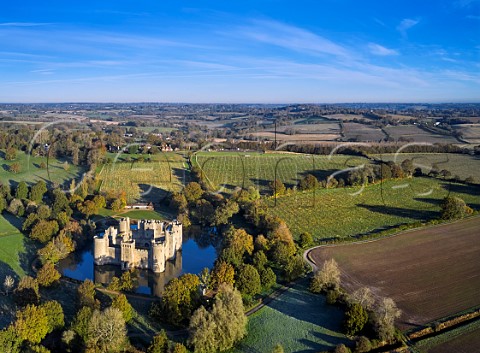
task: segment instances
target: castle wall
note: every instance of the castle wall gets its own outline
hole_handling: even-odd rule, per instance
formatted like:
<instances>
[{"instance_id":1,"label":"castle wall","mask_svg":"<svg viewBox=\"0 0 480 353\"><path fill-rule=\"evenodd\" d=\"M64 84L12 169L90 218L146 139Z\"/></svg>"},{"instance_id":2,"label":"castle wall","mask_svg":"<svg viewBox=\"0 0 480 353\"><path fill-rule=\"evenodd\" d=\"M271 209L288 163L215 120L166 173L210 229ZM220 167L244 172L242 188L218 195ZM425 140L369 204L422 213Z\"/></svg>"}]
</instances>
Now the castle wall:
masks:
<instances>
[{"instance_id":1,"label":"castle wall","mask_svg":"<svg viewBox=\"0 0 480 353\"><path fill-rule=\"evenodd\" d=\"M135 262L134 266L137 268L145 269L149 269L149 255L150 251L146 249L136 249L134 250L135 256Z\"/></svg>"},{"instance_id":2,"label":"castle wall","mask_svg":"<svg viewBox=\"0 0 480 353\"><path fill-rule=\"evenodd\" d=\"M139 221L137 230L131 230L130 225L130 220L128 217L120 220L118 230L114 227L109 227L106 231L103 237L97 236L94 239L94 260L97 265L113 264L117 265L121 264L123 269L136 267L146 269L150 269L157 273L165 271L167 260L175 259L176 252L181 249L182 243L182 225L176 221L171 223L154 220L145 220Z\"/></svg>"}]
</instances>

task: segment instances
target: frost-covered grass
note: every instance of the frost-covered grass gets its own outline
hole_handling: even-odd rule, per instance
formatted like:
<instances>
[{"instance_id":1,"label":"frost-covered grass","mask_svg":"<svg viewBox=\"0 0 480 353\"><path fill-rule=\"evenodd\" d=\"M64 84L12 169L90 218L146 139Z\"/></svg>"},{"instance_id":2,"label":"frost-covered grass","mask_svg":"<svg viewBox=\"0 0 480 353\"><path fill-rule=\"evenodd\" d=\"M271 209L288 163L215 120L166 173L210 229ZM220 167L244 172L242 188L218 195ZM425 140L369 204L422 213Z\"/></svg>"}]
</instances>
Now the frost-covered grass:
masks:
<instances>
[{"instance_id":1,"label":"frost-covered grass","mask_svg":"<svg viewBox=\"0 0 480 353\"><path fill-rule=\"evenodd\" d=\"M331 349L340 343L348 343L348 339L341 333L341 323L343 319L343 313L339 308L326 304L324 295L316 295L309 292L305 281L294 286L256 313L249 317L248 328L248 334L230 353L251 352L270 352L277 344L281 344L286 352L317 352Z\"/></svg>"}]
</instances>

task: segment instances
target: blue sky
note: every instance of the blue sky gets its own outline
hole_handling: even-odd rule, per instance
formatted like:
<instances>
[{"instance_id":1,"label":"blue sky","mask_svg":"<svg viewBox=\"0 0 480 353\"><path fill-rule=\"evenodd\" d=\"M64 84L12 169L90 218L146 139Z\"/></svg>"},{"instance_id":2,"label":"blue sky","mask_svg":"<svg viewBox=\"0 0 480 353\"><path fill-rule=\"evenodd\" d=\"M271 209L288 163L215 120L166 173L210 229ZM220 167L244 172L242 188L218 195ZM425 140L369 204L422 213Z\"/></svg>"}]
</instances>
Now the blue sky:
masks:
<instances>
[{"instance_id":1,"label":"blue sky","mask_svg":"<svg viewBox=\"0 0 480 353\"><path fill-rule=\"evenodd\" d=\"M25 0L20 2L4 1L0 15L0 102L241 102L276 103L309 102L313 103L346 102L480 102L480 0L400 0L378 1L338 0L303 0L291 1L269 0L180 1L166 0L39 1Z\"/></svg>"}]
</instances>

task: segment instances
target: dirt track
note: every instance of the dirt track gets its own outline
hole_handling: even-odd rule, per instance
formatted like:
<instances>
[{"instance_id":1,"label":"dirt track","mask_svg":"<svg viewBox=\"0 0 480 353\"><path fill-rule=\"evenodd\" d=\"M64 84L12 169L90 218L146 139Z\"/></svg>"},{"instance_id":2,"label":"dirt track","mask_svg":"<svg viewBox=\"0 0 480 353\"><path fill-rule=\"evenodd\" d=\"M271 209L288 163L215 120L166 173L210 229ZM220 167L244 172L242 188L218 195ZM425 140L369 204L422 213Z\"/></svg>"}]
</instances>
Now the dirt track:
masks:
<instances>
[{"instance_id":1,"label":"dirt track","mask_svg":"<svg viewBox=\"0 0 480 353\"><path fill-rule=\"evenodd\" d=\"M480 304L480 231L480 216L455 223L408 232L400 235L362 244L348 244L329 247L322 247L312 250L309 256L319 266L324 260L334 257L339 264L342 274L343 286L350 291L365 285L371 287L376 295L392 297L403 312L399 325L403 330L453 314Z\"/></svg>"}]
</instances>

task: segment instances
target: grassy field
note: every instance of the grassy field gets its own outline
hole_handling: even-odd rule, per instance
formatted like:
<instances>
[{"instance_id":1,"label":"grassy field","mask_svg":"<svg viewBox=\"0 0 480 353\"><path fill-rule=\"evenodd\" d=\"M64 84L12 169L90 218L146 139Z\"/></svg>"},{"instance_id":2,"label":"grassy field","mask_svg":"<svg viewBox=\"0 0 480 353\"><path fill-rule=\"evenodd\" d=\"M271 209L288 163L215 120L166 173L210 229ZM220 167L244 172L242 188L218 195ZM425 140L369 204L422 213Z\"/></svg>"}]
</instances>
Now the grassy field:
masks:
<instances>
[{"instance_id":1,"label":"grassy field","mask_svg":"<svg viewBox=\"0 0 480 353\"><path fill-rule=\"evenodd\" d=\"M28 183L33 183L39 180L43 180L48 183L53 182L61 184L68 182L74 179L78 181L81 177L82 170L80 168L70 164L67 171L64 168L64 161L50 158L47 165L47 158L45 157L36 157L30 156L17 150L17 155L15 160L11 161L0 160L0 181L15 184L21 181L24 181ZM19 173L15 174L9 171L9 166L14 163L19 163L21 167L21 171ZM44 169L40 168L41 162L45 163L48 167ZM4 151L0 151L0 155L3 155Z\"/></svg>"},{"instance_id":2,"label":"grassy field","mask_svg":"<svg viewBox=\"0 0 480 353\"><path fill-rule=\"evenodd\" d=\"M480 346L480 321L476 321L453 330L437 336L423 340L414 345L415 351L423 353L468 353L475 352Z\"/></svg>"},{"instance_id":3,"label":"grassy field","mask_svg":"<svg viewBox=\"0 0 480 353\"><path fill-rule=\"evenodd\" d=\"M330 349L340 343L348 343L348 339L340 332L343 314L340 309L326 304L324 296L311 294L304 282L296 285L256 313L249 317L248 328L248 334L231 353L249 352L271 352L277 343L282 344L285 352L317 352Z\"/></svg>"},{"instance_id":4,"label":"grassy field","mask_svg":"<svg viewBox=\"0 0 480 353\"><path fill-rule=\"evenodd\" d=\"M183 159L178 158L166 159L159 158L150 162L117 162L103 166L97 177L101 181L100 192L114 192L125 191L127 195L127 199L129 203L137 201L146 198L159 200L166 195L166 191L177 191L182 188L185 170Z\"/></svg>"},{"instance_id":5,"label":"grassy field","mask_svg":"<svg viewBox=\"0 0 480 353\"><path fill-rule=\"evenodd\" d=\"M277 153L264 153L206 152L201 152L192 157L192 163L202 168L204 178L208 181L213 189L231 193L237 187L242 187L256 186L262 194L271 193L269 183L275 179L275 169L277 169L277 178L290 187L296 185L305 174L312 173L320 179L325 179L335 171L369 162L365 158L340 155L334 155L330 158L326 156L299 154Z\"/></svg>"},{"instance_id":6,"label":"grassy field","mask_svg":"<svg viewBox=\"0 0 480 353\"><path fill-rule=\"evenodd\" d=\"M334 246L317 248L310 253L312 259L319 265L327 259L333 258L337 261L342 272L342 286L351 291L362 286L369 286L377 296L392 297L403 312L398 325L403 329L416 327L470 308L480 304L480 283L478 279L480 271L480 234L478 230L480 226L480 216L468 219L445 225L421 229L367 243Z\"/></svg>"},{"instance_id":7,"label":"grassy field","mask_svg":"<svg viewBox=\"0 0 480 353\"><path fill-rule=\"evenodd\" d=\"M394 154L372 155L370 156L378 160L393 161L400 165L405 159L410 159L413 161L415 168L420 167L424 173L427 173L436 165L439 171L445 169L451 172L452 176L458 175L460 178L464 179L471 176L480 181L480 159L478 156L474 156L463 154L430 153L421 154L420 153L401 153L396 156Z\"/></svg>"},{"instance_id":8,"label":"grassy field","mask_svg":"<svg viewBox=\"0 0 480 353\"><path fill-rule=\"evenodd\" d=\"M381 183L367 186L362 190L361 186L354 188L322 189L306 192L299 192L292 194L278 197L276 203L273 197L265 200L271 213L284 219L287 223L295 237L306 231L310 232L316 240L342 238L365 234L379 229L438 218L440 214L439 204L444 197L448 195L458 196L465 200L467 204L476 209L480 209L480 188L461 184L452 184L438 179L428 178L412 178L414 179L391 180Z\"/></svg>"},{"instance_id":9,"label":"grassy field","mask_svg":"<svg viewBox=\"0 0 480 353\"><path fill-rule=\"evenodd\" d=\"M20 256L25 253L24 235L8 220L4 216L0 215L0 283L3 283L3 280L6 275L13 275L22 276L26 274L20 263Z\"/></svg>"}]
</instances>

